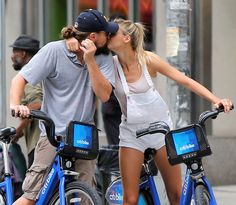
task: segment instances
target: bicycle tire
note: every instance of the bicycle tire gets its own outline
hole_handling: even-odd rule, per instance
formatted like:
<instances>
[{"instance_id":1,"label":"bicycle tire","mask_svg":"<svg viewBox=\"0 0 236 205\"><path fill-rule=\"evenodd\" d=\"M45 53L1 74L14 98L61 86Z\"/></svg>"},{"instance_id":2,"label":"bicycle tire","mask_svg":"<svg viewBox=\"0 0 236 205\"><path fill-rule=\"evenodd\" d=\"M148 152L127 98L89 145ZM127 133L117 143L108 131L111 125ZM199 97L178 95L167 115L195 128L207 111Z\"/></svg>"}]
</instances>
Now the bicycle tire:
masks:
<instances>
[{"instance_id":1,"label":"bicycle tire","mask_svg":"<svg viewBox=\"0 0 236 205\"><path fill-rule=\"evenodd\" d=\"M101 199L96 191L96 190L81 182L75 181L77 182L71 182L67 184L66 183L65 190L66 204L69 205L75 204L75 203L79 202L80 204L81 205L102 205ZM49 201L48 205L60 205L59 193L57 192L56 191Z\"/></svg>"},{"instance_id":2,"label":"bicycle tire","mask_svg":"<svg viewBox=\"0 0 236 205\"><path fill-rule=\"evenodd\" d=\"M6 201L6 196L4 191L2 190L0 190L0 205L6 205L7 204Z\"/></svg>"},{"instance_id":3,"label":"bicycle tire","mask_svg":"<svg viewBox=\"0 0 236 205\"><path fill-rule=\"evenodd\" d=\"M148 191L150 190L141 190L139 194L138 205L154 205L154 203L150 192Z\"/></svg>"},{"instance_id":4,"label":"bicycle tire","mask_svg":"<svg viewBox=\"0 0 236 205\"><path fill-rule=\"evenodd\" d=\"M195 195L196 199L195 204L198 205L210 205L210 195L206 187L202 184L198 184L195 189Z\"/></svg>"}]
</instances>

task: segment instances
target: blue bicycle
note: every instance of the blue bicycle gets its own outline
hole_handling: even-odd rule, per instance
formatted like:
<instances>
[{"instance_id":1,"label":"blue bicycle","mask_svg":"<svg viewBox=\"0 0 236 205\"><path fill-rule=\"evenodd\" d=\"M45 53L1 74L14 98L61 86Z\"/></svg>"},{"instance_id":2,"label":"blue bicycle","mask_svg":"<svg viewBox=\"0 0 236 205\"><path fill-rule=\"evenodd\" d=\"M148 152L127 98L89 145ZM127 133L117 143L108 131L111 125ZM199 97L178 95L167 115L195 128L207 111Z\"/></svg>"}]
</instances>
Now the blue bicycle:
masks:
<instances>
[{"instance_id":1,"label":"blue bicycle","mask_svg":"<svg viewBox=\"0 0 236 205\"><path fill-rule=\"evenodd\" d=\"M214 196L212 188L205 175L202 163L202 158L211 154L211 149L207 139L205 128L205 123L208 118L215 119L219 113L223 112L224 108L220 108L203 112L200 116L197 124L193 124L179 129L171 130L165 122L161 121L151 123L149 127L144 129L138 130L136 133L138 138L147 134L161 133L165 135L165 140L169 163L172 165L183 163L187 166L186 173L181 196L180 205L217 205L216 200ZM161 205L160 201L153 177L156 173L153 174L148 165L147 167L147 159L151 160L155 150L149 149L149 154L145 156L144 166L145 170L145 176L143 181L142 175L140 178L140 193L138 203L138 205ZM106 198L110 205L122 204L122 200L123 196L122 191L121 179L118 179L112 182L107 191Z\"/></svg>"},{"instance_id":2,"label":"blue bicycle","mask_svg":"<svg viewBox=\"0 0 236 205\"><path fill-rule=\"evenodd\" d=\"M36 203L38 205L70 205L102 205L101 200L95 189L89 187L85 184L76 180L78 173L74 171L74 163L76 158L85 155L81 158L95 158L97 151L92 149L86 149L86 147L78 149L78 144L74 144L69 140L74 140L75 133L84 133L88 136L96 135L96 130L95 126L73 121L69 124L67 135L71 135L68 140L55 139L55 126L53 121L40 111L32 110L30 116L32 118L39 119L44 123L48 138L51 144L57 148L57 154L53 163L51 169L41 190L39 198ZM8 165L8 157L7 144L9 144L11 140L11 136L15 134L16 130L12 127L8 127L6 128L0 129L0 139L3 143L3 149L5 169L5 176L4 180L0 185L0 204L12 205L13 201L11 174ZM90 147L94 148L96 142L91 141ZM75 139L76 143L79 139ZM77 154L80 150L81 154Z\"/></svg>"},{"instance_id":3,"label":"blue bicycle","mask_svg":"<svg viewBox=\"0 0 236 205\"><path fill-rule=\"evenodd\" d=\"M158 172L153 158L157 150L149 148L144 152L144 161L142 171L140 177L140 191L138 201L138 205L149 205L154 204L152 200L156 200L160 205L159 198L156 198L157 194L157 191L154 179L154 176L157 176ZM122 191L123 191L122 185L121 178L120 176L117 176L117 172L113 175L118 177L118 178L111 182L107 189L105 197L106 199L106 203L111 205L115 205L122 204L123 200L123 195Z\"/></svg>"}]
</instances>

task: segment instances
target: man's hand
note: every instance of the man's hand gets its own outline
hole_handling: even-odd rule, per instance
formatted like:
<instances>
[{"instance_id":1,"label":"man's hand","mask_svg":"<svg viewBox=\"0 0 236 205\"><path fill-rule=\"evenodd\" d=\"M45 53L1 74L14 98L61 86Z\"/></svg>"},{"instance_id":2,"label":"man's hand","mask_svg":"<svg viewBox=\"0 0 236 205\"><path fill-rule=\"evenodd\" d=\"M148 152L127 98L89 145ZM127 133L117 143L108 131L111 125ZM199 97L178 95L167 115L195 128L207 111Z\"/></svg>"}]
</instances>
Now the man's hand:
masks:
<instances>
[{"instance_id":1,"label":"man's hand","mask_svg":"<svg viewBox=\"0 0 236 205\"><path fill-rule=\"evenodd\" d=\"M25 118L29 117L30 111L28 107L23 105L11 105L10 107L12 116L15 117Z\"/></svg>"},{"instance_id":2,"label":"man's hand","mask_svg":"<svg viewBox=\"0 0 236 205\"><path fill-rule=\"evenodd\" d=\"M83 57L86 64L90 63L89 62L89 61L94 60L94 56L97 49L94 43L94 42L89 39L86 39L82 41L81 44L80 48L84 53Z\"/></svg>"}]
</instances>

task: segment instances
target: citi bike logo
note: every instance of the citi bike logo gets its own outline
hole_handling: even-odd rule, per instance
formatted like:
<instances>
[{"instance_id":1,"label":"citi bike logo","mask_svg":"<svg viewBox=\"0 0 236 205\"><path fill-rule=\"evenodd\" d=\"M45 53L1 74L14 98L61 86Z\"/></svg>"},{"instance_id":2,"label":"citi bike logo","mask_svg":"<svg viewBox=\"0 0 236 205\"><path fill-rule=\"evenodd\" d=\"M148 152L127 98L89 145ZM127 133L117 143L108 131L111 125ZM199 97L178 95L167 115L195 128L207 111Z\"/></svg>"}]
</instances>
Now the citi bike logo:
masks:
<instances>
[{"instance_id":1,"label":"citi bike logo","mask_svg":"<svg viewBox=\"0 0 236 205\"><path fill-rule=\"evenodd\" d=\"M181 147L180 146L180 151L183 151L191 149L195 147L195 145L193 144L189 144L185 145Z\"/></svg>"},{"instance_id":2,"label":"citi bike logo","mask_svg":"<svg viewBox=\"0 0 236 205\"><path fill-rule=\"evenodd\" d=\"M123 196L121 194L114 191L110 193L109 197L110 201L114 201L112 202L117 201L122 201L123 200Z\"/></svg>"},{"instance_id":3,"label":"citi bike logo","mask_svg":"<svg viewBox=\"0 0 236 205\"><path fill-rule=\"evenodd\" d=\"M187 193L189 181L190 176L186 177L186 178L184 182L183 189L183 194L186 195Z\"/></svg>"},{"instance_id":4,"label":"citi bike logo","mask_svg":"<svg viewBox=\"0 0 236 205\"><path fill-rule=\"evenodd\" d=\"M42 194L45 194L46 191L50 182L53 175L55 171L53 167L50 173L49 172L48 178L47 178L42 190Z\"/></svg>"},{"instance_id":5,"label":"citi bike logo","mask_svg":"<svg viewBox=\"0 0 236 205\"><path fill-rule=\"evenodd\" d=\"M77 142L78 144L89 145L89 142L85 140L77 140Z\"/></svg>"}]
</instances>

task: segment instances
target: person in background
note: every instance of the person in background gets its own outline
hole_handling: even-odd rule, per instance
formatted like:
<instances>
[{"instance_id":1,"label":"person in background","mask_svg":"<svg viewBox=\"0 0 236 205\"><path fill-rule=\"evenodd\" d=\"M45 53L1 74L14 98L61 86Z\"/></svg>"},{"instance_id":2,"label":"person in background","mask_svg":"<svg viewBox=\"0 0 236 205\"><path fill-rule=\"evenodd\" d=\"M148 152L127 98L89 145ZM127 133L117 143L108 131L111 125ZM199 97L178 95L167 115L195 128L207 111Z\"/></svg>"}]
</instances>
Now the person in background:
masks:
<instances>
[{"instance_id":1,"label":"person in background","mask_svg":"<svg viewBox=\"0 0 236 205\"><path fill-rule=\"evenodd\" d=\"M15 71L20 71L23 66L27 64L33 56L37 53L40 48L40 42L36 39L26 34L22 34L16 39L12 45L9 46L13 48L11 59L13 63L12 65ZM32 165L34 157L34 153L35 147L39 138L40 133L38 120L32 119L20 119L20 123L16 129L16 134L12 142L15 143L22 137L25 137L26 144L28 157L28 169ZM33 109L40 110L43 96L41 84L40 83L34 86L28 84L25 86L24 93L23 97L20 104L27 106L31 110Z\"/></svg>"},{"instance_id":2,"label":"person in background","mask_svg":"<svg viewBox=\"0 0 236 205\"><path fill-rule=\"evenodd\" d=\"M104 126L105 131L106 135L106 140L107 138L108 145L118 145L119 143L119 126L121 122L121 111L119 103L116 97L112 91L112 93L110 98L108 101L101 104L101 110ZM110 16L109 21L113 21L117 18L127 19L126 18L122 13L114 13L114 14Z\"/></svg>"},{"instance_id":3,"label":"person in background","mask_svg":"<svg viewBox=\"0 0 236 205\"><path fill-rule=\"evenodd\" d=\"M123 187L123 205L137 205L139 190L139 181L142 165L144 158L144 151L148 148L154 148L157 150L155 156L155 162L163 178L169 200L171 205L175 205L179 204L181 192L181 169L179 165L171 166L168 162L164 139L164 135L160 134L149 135L136 139L136 130L148 127L150 123L157 121L165 121L172 129L172 123L168 108L166 104L163 100L154 86L152 79L160 73L171 79L212 103L217 107L224 106L224 111L229 112L232 105L231 100L218 98L202 85L183 74L160 58L159 56L149 51L144 50L144 26L140 23L134 23L128 20L118 19L113 22L118 23L119 29L117 33L113 35L111 34L108 43L108 48L115 53L114 59L116 80L115 87L115 94L120 104L122 113L122 121L120 125L119 161Z\"/></svg>"},{"instance_id":4,"label":"person in background","mask_svg":"<svg viewBox=\"0 0 236 205\"><path fill-rule=\"evenodd\" d=\"M119 143L119 125L121 122L121 111L118 100L117 99L113 92L108 102L102 103L101 109L104 126L105 131L108 144L109 145L118 145Z\"/></svg>"},{"instance_id":5,"label":"person in background","mask_svg":"<svg viewBox=\"0 0 236 205\"><path fill-rule=\"evenodd\" d=\"M22 183L25 177L26 171L31 165L33 161L34 157L34 150L38 140L40 132L39 127L39 123L37 120L21 119L20 118L20 122L16 129L16 133L9 148L10 155L12 160L13 167L15 167L14 172L14 195L15 199L19 198L23 194L22 187ZM12 52L11 59L13 63L12 66L15 71L20 71L23 66L28 63L31 58L38 52L40 42L36 39L26 34L22 34L16 39L10 47L12 47ZM42 100L42 88L40 83L35 86L27 84L24 90L23 97L21 103L26 106L30 109L40 109ZM17 142L23 135L25 138L27 151L28 161L28 167L26 164L26 160L20 146Z\"/></svg>"},{"instance_id":6,"label":"person in background","mask_svg":"<svg viewBox=\"0 0 236 205\"><path fill-rule=\"evenodd\" d=\"M82 12L76 19L74 26L63 28L61 33L64 39L75 37L77 40L76 48L77 52L71 52L67 49L65 40L51 42L44 46L12 80L10 92L10 108L21 117L27 117L30 113L28 107L21 104L21 100L24 88L27 83L34 85L43 81L44 92L41 110L45 112L55 122L55 134L58 136L65 136L66 132L66 127L71 120L94 124L95 102L96 96L103 102L107 101L110 97L115 82L112 56L106 47L108 33L116 33L118 29L118 25L112 22L108 22L101 12L90 9ZM44 126L40 122L41 135L35 150L35 158L33 164L27 172L23 185L24 194L13 205L30 205L34 204L38 197L41 189L56 153L55 147L50 144L46 136L46 132ZM79 180L86 182L90 186L94 186L94 176L96 160L77 160L75 169L79 172Z\"/></svg>"}]
</instances>

